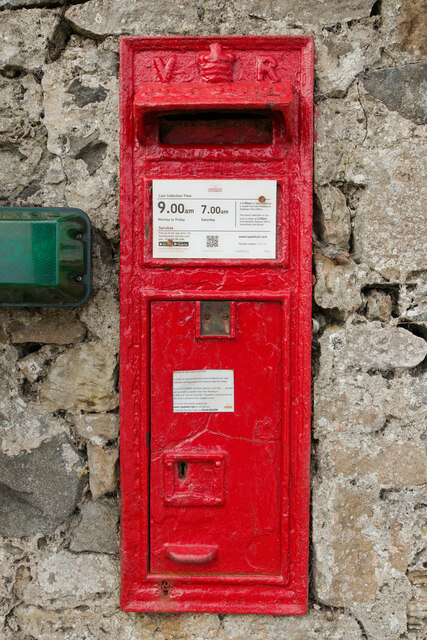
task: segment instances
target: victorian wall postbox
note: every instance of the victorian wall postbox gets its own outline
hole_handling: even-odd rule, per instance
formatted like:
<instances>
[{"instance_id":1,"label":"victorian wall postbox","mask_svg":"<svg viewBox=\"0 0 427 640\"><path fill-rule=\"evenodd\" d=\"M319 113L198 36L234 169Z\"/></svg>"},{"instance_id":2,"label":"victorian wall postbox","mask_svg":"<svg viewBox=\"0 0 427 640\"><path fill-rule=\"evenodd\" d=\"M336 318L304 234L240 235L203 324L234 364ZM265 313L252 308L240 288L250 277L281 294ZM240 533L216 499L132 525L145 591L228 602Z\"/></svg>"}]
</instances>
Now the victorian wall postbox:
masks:
<instances>
[{"instance_id":1,"label":"victorian wall postbox","mask_svg":"<svg viewBox=\"0 0 427 640\"><path fill-rule=\"evenodd\" d=\"M129 611L186 611L297 614L306 612L308 549L311 283L312 96L313 68L312 40L307 37L123 38L121 45L121 474L123 503L122 526L122 607Z\"/></svg>"}]
</instances>

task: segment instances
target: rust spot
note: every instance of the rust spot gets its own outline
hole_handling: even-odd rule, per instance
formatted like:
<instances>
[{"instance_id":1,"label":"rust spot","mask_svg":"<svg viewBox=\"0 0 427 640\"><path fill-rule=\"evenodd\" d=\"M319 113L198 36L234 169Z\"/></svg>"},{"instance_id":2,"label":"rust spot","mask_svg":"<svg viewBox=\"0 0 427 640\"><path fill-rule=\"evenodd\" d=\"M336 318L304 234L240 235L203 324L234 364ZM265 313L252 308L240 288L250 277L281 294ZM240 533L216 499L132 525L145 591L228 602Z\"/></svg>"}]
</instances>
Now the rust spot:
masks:
<instances>
[{"instance_id":1,"label":"rust spot","mask_svg":"<svg viewBox=\"0 0 427 640\"><path fill-rule=\"evenodd\" d=\"M230 320L231 316L230 309L230 301L214 301L210 300L201 302L200 328L201 336L225 336L230 335Z\"/></svg>"}]
</instances>

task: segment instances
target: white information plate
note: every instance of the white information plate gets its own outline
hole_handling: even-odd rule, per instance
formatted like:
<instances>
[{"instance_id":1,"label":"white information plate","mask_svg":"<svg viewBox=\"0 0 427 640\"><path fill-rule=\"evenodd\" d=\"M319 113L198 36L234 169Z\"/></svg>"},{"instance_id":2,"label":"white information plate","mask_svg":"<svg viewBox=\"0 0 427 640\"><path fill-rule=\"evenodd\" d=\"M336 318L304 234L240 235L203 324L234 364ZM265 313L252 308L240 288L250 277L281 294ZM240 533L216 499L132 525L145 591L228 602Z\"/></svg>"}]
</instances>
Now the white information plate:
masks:
<instances>
[{"instance_id":1,"label":"white information plate","mask_svg":"<svg viewBox=\"0 0 427 640\"><path fill-rule=\"evenodd\" d=\"M234 412L234 370L199 370L173 371L173 413L192 412Z\"/></svg>"},{"instance_id":2,"label":"white information plate","mask_svg":"<svg viewBox=\"0 0 427 640\"><path fill-rule=\"evenodd\" d=\"M153 258L192 259L276 259L276 203L277 181L273 180L153 180Z\"/></svg>"}]
</instances>

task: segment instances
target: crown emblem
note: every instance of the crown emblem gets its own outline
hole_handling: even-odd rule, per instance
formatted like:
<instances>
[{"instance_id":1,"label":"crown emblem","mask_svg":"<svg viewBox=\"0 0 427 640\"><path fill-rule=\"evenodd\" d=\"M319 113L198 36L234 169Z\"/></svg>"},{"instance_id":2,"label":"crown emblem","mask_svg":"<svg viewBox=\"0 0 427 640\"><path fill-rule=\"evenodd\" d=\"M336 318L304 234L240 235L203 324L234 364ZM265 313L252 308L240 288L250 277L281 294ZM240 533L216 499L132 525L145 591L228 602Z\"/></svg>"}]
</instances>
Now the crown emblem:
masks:
<instances>
[{"instance_id":1,"label":"crown emblem","mask_svg":"<svg viewBox=\"0 0 427 640\"><path fill-rule=\"evenodd\" d=\"M197 58L197 62L203 79L209 82L232 82L232 76L233 66L235 59L235 55L230 52L224 52L220 43L212 43L210 46L210 53L200 53Z\"/></svg>"}]
</instances>

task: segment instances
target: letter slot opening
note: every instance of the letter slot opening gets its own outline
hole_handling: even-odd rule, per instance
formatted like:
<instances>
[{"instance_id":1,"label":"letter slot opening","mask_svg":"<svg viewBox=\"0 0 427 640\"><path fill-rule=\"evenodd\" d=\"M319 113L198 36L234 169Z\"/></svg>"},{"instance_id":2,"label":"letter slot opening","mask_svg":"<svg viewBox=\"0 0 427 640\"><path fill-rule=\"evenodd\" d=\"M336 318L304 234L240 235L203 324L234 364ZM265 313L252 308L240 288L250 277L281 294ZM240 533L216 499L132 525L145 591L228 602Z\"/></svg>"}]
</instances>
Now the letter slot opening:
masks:
<instances>
[{"instance_id":1,"label":"letter slot opening","mask_svg":"<svg viewBox=\"0 0 427 640\"><path fill-rule=\"evenodd\" d=\"M264 146L271 144L273 140L273 123L285 127L283 114L263 110L239 111L228 110L222 111L201 111L161 114L158 119L159 142L164 145L179 146L211 146L215 145Z\"/></svg>"}]
</instances>

